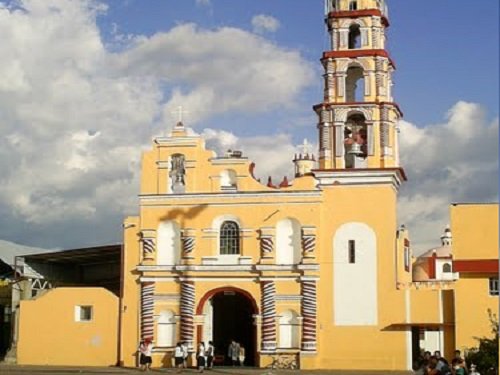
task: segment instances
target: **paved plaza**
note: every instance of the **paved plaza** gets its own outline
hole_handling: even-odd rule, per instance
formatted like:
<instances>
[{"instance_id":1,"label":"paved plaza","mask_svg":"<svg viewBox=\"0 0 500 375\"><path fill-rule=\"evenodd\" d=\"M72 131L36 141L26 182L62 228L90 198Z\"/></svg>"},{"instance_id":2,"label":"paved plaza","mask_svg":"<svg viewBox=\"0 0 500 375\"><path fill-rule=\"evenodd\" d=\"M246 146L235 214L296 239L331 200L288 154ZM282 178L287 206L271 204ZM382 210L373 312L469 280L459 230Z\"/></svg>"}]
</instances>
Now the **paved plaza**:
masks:
<instances>
[{"instance_id":1,"label":"paved plaza","mask_svg":"<svg viewBox=\"0 0 500 375\"><path fill-rule=\"evenodd\" d=\"M139 369L135 368L99 367L67 367L45 366L27 366L5 365L0 364L0 374L4 375L53 374L61 375L72 374L131 374L142 373ZM330 370L309 370L305 371L297 370L271 370L251 368L245 368L221 367L210 370L207 370L203 373L212 375L223 374L246 375L269 375L292 374L321 374L344 375L408 375L412 372L398 371L391 372L383 371L344 371L340 370L336 371ZM159 373L173 374L177 373L175 369L153 369L148 373L153 374L161 374ZM187 369L182 371L182 374L195 374L199 372L194 369Z\"/></svg>"}]
</instances>

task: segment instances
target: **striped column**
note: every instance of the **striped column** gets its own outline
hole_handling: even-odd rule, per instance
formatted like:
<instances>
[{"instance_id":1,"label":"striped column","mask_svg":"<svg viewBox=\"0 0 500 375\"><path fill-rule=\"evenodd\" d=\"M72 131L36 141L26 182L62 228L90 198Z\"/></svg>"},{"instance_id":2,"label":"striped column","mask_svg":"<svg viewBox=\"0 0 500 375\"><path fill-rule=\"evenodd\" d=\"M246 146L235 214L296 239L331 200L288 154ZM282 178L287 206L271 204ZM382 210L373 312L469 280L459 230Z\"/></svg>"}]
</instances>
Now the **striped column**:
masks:
<instances>
[{"instance_id":1,"label":"striped column","mask_svg":"<svg viewBox=\"0 0 500 375\"><path fill-rule=\"evenodd\" d=\"M149 283L142 283L141 286L141 338L144 339L148 338L153 341L154 333L153 321L154 303L154 292L155 284L151 282Z\"/></svg>"},{"instance_id":2,"label":"striped column","mask_svg":"<svg viewBox=\"0 0 500 375\"><path fill-rule=\"evenodd\" d=\"M261 284L262 298L261 302L262 318L262 338L261 349L264 351L274 351L276 348L276 321L275 323L276 311L275 300L276 288L273 281L263 281Z\"/></svg>"},{"instance_id":3,"label":"striped column","mask_svg":"<svg viewBox=\"0 0 500 375\"><path fill-rule=\"evenodd\" d=\"M154 230L147 230L147 229L141 231L141 237L143 256L144 259L148 259L150 260L154 259L154 254L156 250L156 242L155 244L156 231Z\"/></svg>"},{"instance_id":4,"label":"striped column","mask_svg":"<svg viewBox=\"0 0 500 375\"><path fill-rule=\"evenodd\" d=\"M194 250L195 244L195 237L189 236L183 236L182 238L183 250L185 254L190 254Z\"/></svg>"},{"instance_id":5,"label":"striped column","mask_svg":"<svg viewBox=\"0 0 500 375\"><path fill-rule=\"evenodd\" d=\"M303 280L301 285L302 287L302 305L301 305L303 321L302 330L302 351L316 351L316 343L317 339L316 335L317 317L317 303L316 280Z\"/></svg>"},{"instance_id":6,"label":"striped column","mask_svg":"<svg viewBox=\"0 0 500 375\"><path fill-rule=\"evenodd\" d=\"M194 331L194 319L195 297L195 288L193 283L184 281L181 284L181 298L180 302L181 320L181 341L185 341L189 348L193 349Z\"/></svg>"},{"instance_id":7,"label":"striped column","mask_svg":"<svg viewBox=\"0 0 500 375\"><path fill-rule=\"evenodd\" d=\"M303 234L302 241L302 245L304 253L310 253L314 252L316 244L316 236L313 234Z\"/></svg>"},{"instance_id":8,"label":"striped column","mask_svg":"<svg viewBox=\"0 0 500 375\"><path fill-rule=\"evenodd\" d=\"M273 249L273 240L271 236L261 236L261 243L260 241L261 252L263 256L267 254L272 253Z\"/></svg>"}]
</instances>

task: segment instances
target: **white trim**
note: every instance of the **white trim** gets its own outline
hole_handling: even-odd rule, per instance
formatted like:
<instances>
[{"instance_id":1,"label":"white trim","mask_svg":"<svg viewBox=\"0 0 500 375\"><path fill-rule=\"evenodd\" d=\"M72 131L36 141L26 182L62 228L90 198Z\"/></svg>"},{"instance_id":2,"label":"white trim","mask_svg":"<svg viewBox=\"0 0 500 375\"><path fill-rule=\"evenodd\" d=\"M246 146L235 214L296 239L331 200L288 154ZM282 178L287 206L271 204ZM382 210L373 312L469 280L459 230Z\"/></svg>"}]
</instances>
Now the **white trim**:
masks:
<instances>
[{"instance_id":1,"label":"white trim","mask_svg":"<svg viewBox=\"0 0 500 375\"><path fill-rule=\"evenodd\" d=\"M274 301L300 301L304 298L300 295L275 295L274 299L276 300Z\"/></svg>"},{"instance_id":2,"label":"white trim","mask_svg":"<svg viewBox=\"0 0 500 375\"><path fill-rule=\"evenodd\" d=\"M270 265L248 264L221 263L217 264L187 265L138 265L135 270L144 272L153 271L165 271L170 272L181 271L185 272L190 271L225 272L223 271L233 272L248 271L248 272L256 270L261 271L292 272L302 270L318 271L320 267L318 264L308 264L286 265ZM250 257L245 257L237 256L238 258L242 258L246 263ZM204 257L207 258L216 258L214 257Z\"/></svg>"},{"instance_id":3,"label":"white trim","mask_svg":"<svg viewBox=\"0 0 500 375\"><path fill-rule=\"evenodd\" d=\"M160 146L175 147L197 146L198 144L202 140L200 136L185 136L181 137L158 137L154 139L154 143Z\"/></svg>"},{"instance_id":4,"label":"white trim","mask_svg":"<svg viewBox=\"0 0 500 375\"><path fill-rule=\"evenodd\" d=\"M356 185L379 184L392 185L393 188L397 190L404 180L401 173L398 169L384 170L362 170L350 169L345 171L325 171L317 170L313 171L314 175L319 181L318 187L339 185Z\"/></svg>"},{"instance_id":5,"label":"white trim","mask_svg":"<svg viewBox=\"0 0 500 375\"><path fill-rule=\"evenodd\" d=\"M141 282L173 282L192 281L215 282L219 283L244 282L274 281L276 282L287 281L293 281L298 282L300 278L298 277L293 277L285 276L287 277L276 276L271 278L269 277L263 278L258 276L238 277L214 277L206 276L194 277L176 276L172 277L156 276L150 276L148 277L140 277L139 280Z\"/></svg>"},{"instance_id":6,"label":"white trim","mask_svg":"<svg viewBox=\"0 0 500 375\"><path fill-rule=\"evenodd\" d=\"M239 158L212 158L208 160L214 165L234 165L247 164L248 162L248 158L246 157L243 157Z\"/></svg>"},{"instance_id":7,"label":"white trim","mask_svg":"<svg viewBox=\"0 0 500 375\"><path fill-rule=\"evenodd\" d=\"M406 344L406 362L407 370L412 370L413 363L412 362L413 352L412 348L413 344L412 335L412 331L411 327L408 327L405 332ZM405 315L406 323L411 323L411 298L410 289L405 289Z\"/></svg>"},{"instance_id":8,"label":"white trim","mask_svg":"<svg viewBox=\"0 0 500 375\"><path fill-rule=\"evenodd\" d=\"M237 193L216 192L210 193L194 193L172 194L143 194L139 195L139 200L144 202L162 200L166 200L171 201L172 199L187 200L191 200L195 198L203 199L226 198L260 198L263 196L267 198L271 195L274 196L286 198L301 197L321 197L322 195L321 191L317 190L293 191L289 191L270 190L266 191L247 192L241 191Z\"/></svg>"}]
</instances>

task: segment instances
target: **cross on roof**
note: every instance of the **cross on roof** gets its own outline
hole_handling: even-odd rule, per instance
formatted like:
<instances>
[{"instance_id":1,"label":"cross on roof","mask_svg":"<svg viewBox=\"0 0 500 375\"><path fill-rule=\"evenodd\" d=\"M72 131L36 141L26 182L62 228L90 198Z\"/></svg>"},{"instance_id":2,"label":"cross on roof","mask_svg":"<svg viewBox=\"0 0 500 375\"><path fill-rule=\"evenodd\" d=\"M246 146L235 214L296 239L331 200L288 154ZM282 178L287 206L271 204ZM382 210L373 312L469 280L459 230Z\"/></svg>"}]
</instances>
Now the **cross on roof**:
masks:
<instances>
[{"instance_id":1,"label":"cross on roof","mask_svg":"<svg viewBox=\"0 0 500 375\"><path fill-rule=\"evenodd\" d=\"M184 110L182 105L181 105L177 107L178 108L170 113L175 114L178 116L178 122L182 123L183 118L183 114L186 114L190 112L186 110Z\"/></svg>"},{"instance_id":2,"label":"cross on roof","mask_svg":"<svg viewBox=\"0 0 500 375\"><path fill-rule=\"evenodd\" d=\"M302 150L302 154L309 154L311 149L311 145L308 143L307 139L304 139L303 144L298 147Z\"/></svg>"}]
</instances>

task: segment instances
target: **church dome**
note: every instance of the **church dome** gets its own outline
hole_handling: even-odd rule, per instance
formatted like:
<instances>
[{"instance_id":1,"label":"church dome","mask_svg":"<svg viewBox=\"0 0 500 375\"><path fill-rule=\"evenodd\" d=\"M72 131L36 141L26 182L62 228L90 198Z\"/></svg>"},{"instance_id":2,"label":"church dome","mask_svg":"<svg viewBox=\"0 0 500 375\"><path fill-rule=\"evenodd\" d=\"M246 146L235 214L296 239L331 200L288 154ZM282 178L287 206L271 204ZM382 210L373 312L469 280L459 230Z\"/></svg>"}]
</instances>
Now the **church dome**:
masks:
<instances>
[{"instance_id":1,"label":"church dome","mask_svg":"<svg viewBox=\"0 0 500 375\"><path fill-rule=\"evenodd\" d=\"M444 231L441 237L442 245L439 247L433 248L421 254L418 258L428 258L433 256L440 257L452 257L452 235L449 226L447 226Z\"/></svg>"}]
</instances>

